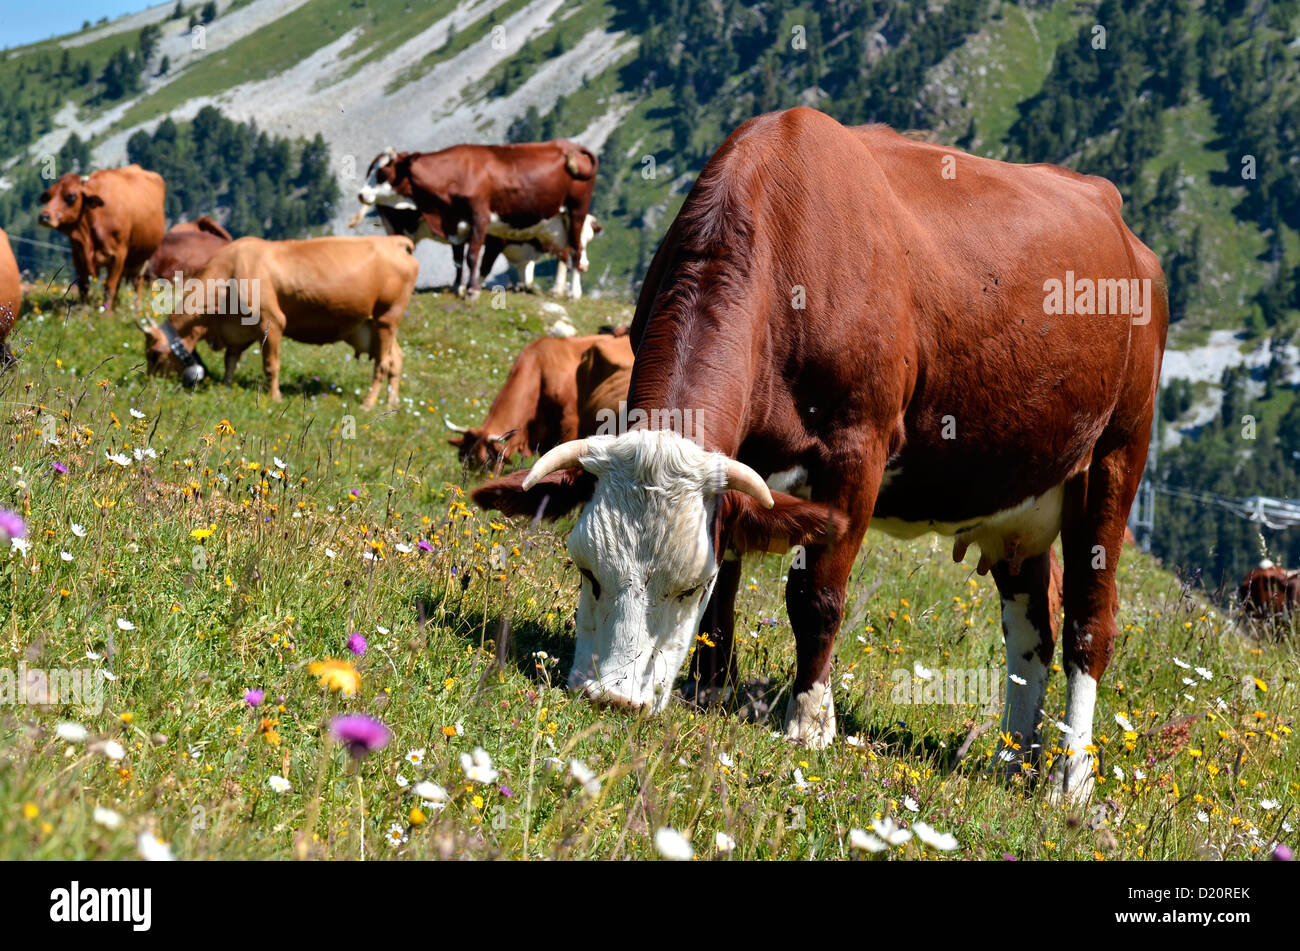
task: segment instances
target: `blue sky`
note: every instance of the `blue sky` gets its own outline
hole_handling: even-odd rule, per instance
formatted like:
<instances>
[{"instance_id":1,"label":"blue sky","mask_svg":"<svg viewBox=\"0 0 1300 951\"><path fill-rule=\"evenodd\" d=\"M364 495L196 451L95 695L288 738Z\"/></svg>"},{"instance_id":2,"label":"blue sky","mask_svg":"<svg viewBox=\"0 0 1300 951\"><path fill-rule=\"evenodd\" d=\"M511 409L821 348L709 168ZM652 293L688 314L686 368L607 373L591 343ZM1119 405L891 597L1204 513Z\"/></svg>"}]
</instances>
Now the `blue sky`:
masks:
<instances>
[{"instance_id":1,"label":"blue sky","mask_svg":"<svg viewBox=\"0 0 1300 951\"><path fill-rule=\"evenodd\" d=\"M105 16L111 19L124 14L136 12L157 4L160 0L0 0L0 48L18 46L79 30L83 21L88 20L92 23ZM189 0L187 7L195 1Z\"/></svg>"}]
</instances>

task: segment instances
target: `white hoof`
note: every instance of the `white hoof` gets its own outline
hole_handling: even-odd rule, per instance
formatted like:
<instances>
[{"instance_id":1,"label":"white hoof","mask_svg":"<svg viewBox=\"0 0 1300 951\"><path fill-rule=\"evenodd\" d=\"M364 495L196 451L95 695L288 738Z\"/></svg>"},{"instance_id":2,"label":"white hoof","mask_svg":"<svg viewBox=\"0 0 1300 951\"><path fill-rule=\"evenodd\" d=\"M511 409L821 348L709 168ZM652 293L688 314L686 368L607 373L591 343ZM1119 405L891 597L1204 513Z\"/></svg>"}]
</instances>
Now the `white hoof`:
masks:
<instances>
[{"instance_id":1,"label":"white hoof","mask_svg":"<svg viewBox=\"0 0 1300 951\"><path fill-rule=\"evenodd\" d=\"M1095 783L1095 779L1092 754L1084 752L1074 754L1065 758L1058 768L1053 771L1047 793L1048 802L1054 806L1068 805L1077 807L1084 805L1091 799Z\"/></svg>"},{"instance_id":2,"label":"white hoof","mask_svg":"<svg viewBox=\"0 0 1300 951\"><path fill-rule=\"evenodd\" d=\"M815 749L822 749L831 745L836 735L836 722L832 691L828 683L815 684L807 691L792 696L787 707L785 722L785 736L788 741Z\"/></svg>"}]
</instances>

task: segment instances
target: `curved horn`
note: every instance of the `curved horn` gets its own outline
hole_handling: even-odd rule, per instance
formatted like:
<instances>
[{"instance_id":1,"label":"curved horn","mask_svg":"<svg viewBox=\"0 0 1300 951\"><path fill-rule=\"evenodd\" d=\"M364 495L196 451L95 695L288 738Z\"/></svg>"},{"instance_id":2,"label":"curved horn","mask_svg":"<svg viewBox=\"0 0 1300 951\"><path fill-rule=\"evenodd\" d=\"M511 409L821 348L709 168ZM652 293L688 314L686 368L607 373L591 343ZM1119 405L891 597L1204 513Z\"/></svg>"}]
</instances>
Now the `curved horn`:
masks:
<instances>
[{"instance_id":1,"label":"curved horn","mask_svg":"<svg viewBox=\"0 0 1300 951\"><path fill-rule=\"evenodd\" d=\"M543 455L532 468L522 484L522 488L526 491L532 488L545 476L555 471L580 466L579 458L586 453L588 443L586 439L577 439L560 444Z\"/></svg>"},{"instance_id":2,"label":"curved horn","mask_svg":"<svg viewBox=\"0 0 1300 951\"><path fill-rule=\"evenodd\" d=\"M368 212L367 208L363 207L356 212L347 222L347 227L352 228L356 228Z\"/></svg>"},{"instance_id":3,"label":"curved horn","mask_svg":"<svg viewBox=\"0 0 1300 951\"><path fill-rule=\"evenodd\" d=\"M492 436L486 436L487 440L495 444L500 445L507 443L515 431L512 431L502 435Z\"/></svg>"},{"instance_id":4,"label":"curved horn","mask_svg":"<svg viewBox=\"0 0 1300 951\"><path fill-rule=\"evenodd\" d=\"M468 432L470 428L463 426L459 426L453 423L445 414L443 417L443 421L446 428L451 431L463 434Z\"/></svg>"},{"instance_id":5,"label":"curved horn","mask_svg":"<svg viewBox=\"0 0 1300 951\"><path fill-rule=\"evenodd\" d=\"M770 489L760 475L750 467L736 460L728 458L724 466L725 488L740 491L755 498L767 509L773 508L774 502Z\"/></svg>"}]
</instances>

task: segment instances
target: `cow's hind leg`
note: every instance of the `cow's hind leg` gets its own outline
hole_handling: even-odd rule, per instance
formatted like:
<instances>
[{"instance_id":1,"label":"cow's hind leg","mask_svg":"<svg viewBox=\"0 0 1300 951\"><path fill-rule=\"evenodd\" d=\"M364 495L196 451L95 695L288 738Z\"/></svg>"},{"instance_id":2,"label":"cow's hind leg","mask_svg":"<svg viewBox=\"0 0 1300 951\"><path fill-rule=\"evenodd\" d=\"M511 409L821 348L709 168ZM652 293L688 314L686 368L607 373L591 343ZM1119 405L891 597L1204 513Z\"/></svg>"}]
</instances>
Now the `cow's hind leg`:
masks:
<instances>
[{"instance_id":1,"label":"cow's hind leg","mask_svg":"<svg viewBox=\"0 0 1300 951\"><path fill-rule=\"evenodd\" d=\"M1122 547L1125 525L1145 460L1146 444L1143 439L1093 457L1090 469L1067 482L1063 525L1065 625L1062 632L1064 669L1067 677L1064 748L1053 777L1053 794L1077 802L1088 799L1094 784L1095 761L1092 734L1098 683L1112 656L1118 601L1115 574Z\"/></svg>"},{"instance_id":2,"label":"cow's hind leg","mask_svg":"<svg viewBox=\"0 0 1300 951\"><path fill-rule=\"evenodd\" d=\"M1002 600L1002 624L1007 660L1007 669L1002 726L1003 742L999 757L1008 777L1037 767L1041 755L1040 734L1047 679L1055 645L1055 639L1050 612L1050 551L1024 560L1018 572L1013 573L1008 562L996 563L991 571Z\"/></svg>"},{"instance_id":3,"label":"cow's hind leg","mask_svg":"<svg viewBox=\"0 0 1300 951\"><path fill-rule=\"evenodd\" d=\"M455 270L455 278L452 287L452 292L457 296L461 295L463 288L463 275L462 277L465 253L465 248L463 243L452 244L452 253Z\"/></svg>"}]
</instances>

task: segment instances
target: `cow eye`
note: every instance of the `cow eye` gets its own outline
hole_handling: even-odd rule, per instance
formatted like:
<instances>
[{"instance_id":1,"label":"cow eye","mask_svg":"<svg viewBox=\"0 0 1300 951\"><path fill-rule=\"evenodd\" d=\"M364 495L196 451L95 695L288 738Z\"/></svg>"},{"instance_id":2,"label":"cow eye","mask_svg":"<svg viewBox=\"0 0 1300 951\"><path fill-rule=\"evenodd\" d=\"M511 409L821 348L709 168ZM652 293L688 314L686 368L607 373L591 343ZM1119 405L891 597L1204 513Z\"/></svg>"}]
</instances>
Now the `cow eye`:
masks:
<instances>
[{"instance_id":1,"label":"cow eye","mask_svg":"<svg viewBox=\"0 0 1300 951\"><path fill-rule=\"evenodd\" d=\"M64 195L65 202L70 203L75 202L78 196L76 192L71 192Z\"/></svg>"},{"instance_id":2,"label":"cow eye","mask_svg":"<svg viewBox=\"0 0 1300 951\"><path fill-rule=\"evenodd\" d=\"M677 597L679 601L683 601L690 597L694 596L698 592L704 587L703 583L694 586L680 593Z\"/></svg>"},{"instance_id":3,"label":"cow eye","mask_svg":"<svg viewBox=\"0 0 1300 951\"><path fill-rule=\"evenodd\" d=\"M601 591L601 587L591 572L584 568L578 568L583 577L587 579L591 585L594 598L599 599Z\"/></svg>"}]
</instances>

